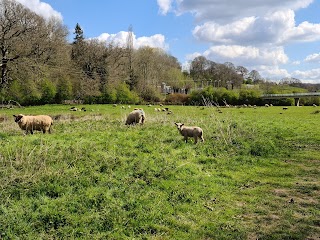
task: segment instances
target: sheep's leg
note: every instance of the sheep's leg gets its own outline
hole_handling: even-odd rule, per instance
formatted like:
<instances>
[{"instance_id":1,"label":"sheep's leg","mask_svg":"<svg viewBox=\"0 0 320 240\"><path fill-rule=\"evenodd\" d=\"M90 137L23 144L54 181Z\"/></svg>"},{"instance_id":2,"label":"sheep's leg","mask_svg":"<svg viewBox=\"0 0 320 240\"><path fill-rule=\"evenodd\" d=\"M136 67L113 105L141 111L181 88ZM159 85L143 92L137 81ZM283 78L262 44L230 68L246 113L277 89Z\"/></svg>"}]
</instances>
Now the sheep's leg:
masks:
<instances>
[{"instance_id":1,"label":"sheep's leg","mask_svg":"<svg viewBox=\"0 0 320 240\"><path fill-rule=\"evenodd\" d=\"M188 137L186 136L184 136L184 139L187 144Z\"/></svg>"},{"instance_id":2,"label":"sheep's leg","mask_svg":"<svg viewBox=\"0 0 320 240\"><path fill-rule=\"evenodd\" d=\"M194 144L197 144L197 139L198 139L196 135L194 138Z\"/></svg>"}]
</instances>

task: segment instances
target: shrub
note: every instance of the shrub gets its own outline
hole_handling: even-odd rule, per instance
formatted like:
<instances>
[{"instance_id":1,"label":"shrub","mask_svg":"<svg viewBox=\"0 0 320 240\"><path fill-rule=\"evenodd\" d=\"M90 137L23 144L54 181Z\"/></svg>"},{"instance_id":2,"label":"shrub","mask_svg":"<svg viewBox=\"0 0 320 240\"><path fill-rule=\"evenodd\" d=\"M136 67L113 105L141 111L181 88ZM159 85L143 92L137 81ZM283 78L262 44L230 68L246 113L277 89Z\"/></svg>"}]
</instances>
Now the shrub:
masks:
<instances>
[{"instance_id":1,"label":"shrub","mask_svg":"<svg viewBox=\"0 0 320 240\"><path fill-rule=\"evenodd\" d=\"M119 84L116 88L116 98L118 103L129 103L134 104L140 101L139 97L136 92L131 91L127 85L128 84L123 83L121 84Z\"/></svg>"},{"instance_id":2,"label":"shrub","mask_svg":"<svg viewBox=\"0 0 320 240\"><path fill-rule=\"evenodd\" d=\"M241 90L239 93L239 104L247 104L258 105L262 105L261 92L257 90L249 90L245 89L247 90Z\"/></svg>"},{"instance_id":3,"label":"shrub","mask_svg":"<svg viewBox=\"0 0 320 240\"><path fill-rule=\"evenodd\" d=\"M55 99L56 103L62 103L63 100L68 100L72 98L72 86L71 82L67 79L61 79L58 81L56 94Z\"/></svg>"},{"instance_id":4,"label":"shrub","mask_svg":"<svg viewBox=\"0 0 320 240\"><path fill-rule=\"evenodd\" d=\"M165 101L167 104L184 105L188 103L190 96L186 94L177 93L173 93L168 95L167 94Z\"/></svg>"},{"instance_id":5,"label":"shrub","mask_svg":"<svg viewBox=\"0 0 320 240\"><path fill-rule=\"evenodd\" d=\"M228 104L237 104L238 100L238 95L235 91L224 89L226 88L214 88L210 86L200 91L193 91L190 95L189 104L203 105L203 97L208 100L219 104L220 105L224 105L225 100Z\"/></svg>"},{"instance_id":6,"label":"shrub","mask_svg":"<svg viewBox=\"0 0 320 240\"><path fill-rule=\"evenodd\" d=\"M54 103L54 101L56 93L56 87L52 82L47 79L41 82L40 89L42 95L39 103L41 104L45 104Z\"/></svg>"},{"instance_id":7,"label":"shrub","mask_svg":"<svg viewBox=\"0 0 320 240\"><path fill-rule=\"evenodd\" d=\"M148 102L160 102L161 100L161 95L158 90L149 86L147 86L141 90L140 94L139 94L142 99Z\"/></svg>"}]
</instances>

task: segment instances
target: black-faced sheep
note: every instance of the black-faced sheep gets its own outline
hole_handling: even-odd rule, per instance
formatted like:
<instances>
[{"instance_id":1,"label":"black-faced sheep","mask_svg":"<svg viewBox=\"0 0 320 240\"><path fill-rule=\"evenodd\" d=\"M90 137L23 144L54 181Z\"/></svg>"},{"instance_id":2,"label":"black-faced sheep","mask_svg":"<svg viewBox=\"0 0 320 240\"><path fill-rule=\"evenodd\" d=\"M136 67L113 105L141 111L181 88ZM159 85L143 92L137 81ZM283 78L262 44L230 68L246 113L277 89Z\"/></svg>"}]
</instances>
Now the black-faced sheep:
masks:
<instances>
[{"instance_id":1,"label":"black-faced sheep","mask_svg":"<svg viewBox=\"0 0 320 240\"><path fill-rule=\"evenodd\" d=\"M136 109L131 112L130 112L128 116L125 124L128 125L134 125L141 122L142 126L145 120L145 114L143 110L144 109Z\"/></svg>"},{"instance_id":2,"label":"black-faced sheep","mask_svg":"<svg viewBox=\"0 0 320 240\"><path fill-rule=\"evenodd\" d=\"M26 131L26 133L27 135L29 131L32 135L34 130L41 131L44 133L49 132L47 133L51 133L51 126L53 125L53 121L51 117L46 115L26 116L22 114L18 114L20 115L13 115L15 122L18 123L18 124L21 129Z\"/></svg>"},{"instance_id":3,"label":"black-faced sheep","mask_svg":"<svg viewBox=\"0 0 320 240\"><path fill-rule=\"evenodd\" d=\"M188 139L188 137L193 137L194 139L194 143L196 144L198 140L199 137L201 141L204 142L203 134L203 130L199 127L195 126L186 126L182 123L175 123L175 126L176 124L178 130L183 137L184 135L184 139L186 143Z\"/></svg>"}]
</instances>

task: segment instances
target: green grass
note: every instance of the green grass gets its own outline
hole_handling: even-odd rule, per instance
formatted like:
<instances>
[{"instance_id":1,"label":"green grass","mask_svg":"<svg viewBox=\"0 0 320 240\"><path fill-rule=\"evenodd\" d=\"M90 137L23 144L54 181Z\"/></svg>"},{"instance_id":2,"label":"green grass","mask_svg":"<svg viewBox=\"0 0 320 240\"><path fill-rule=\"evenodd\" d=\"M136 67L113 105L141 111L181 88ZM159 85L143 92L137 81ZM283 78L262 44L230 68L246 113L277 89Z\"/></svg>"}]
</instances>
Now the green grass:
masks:
<instances>
[{"instance_id":1,"label":"green grass","mask_svg":"<svg viewBox=\"0 0 320 240\"><path fill-rule=\"evenodd\" d=\"M168 106L174 113L155 112L153 107L142 106L146 113L145 126L124 126L125 117L132 110L108 105L86 105L87 112L71 112L65 105L52 105L11 110L0 109L0 217L0 239L211 239L317 239L320 235L320 127L319 122L320 116L314 107L290 107L285 111L281 107L259 108L226 108L220 113L214 108L178 106ZM47 114L55 117L53 133L44 135L38 132L33 135L24 135L11 116L18 113L29 114ZM187 125L197 125L203 128L205 142L194 145L192 139L185 143L175 127L174 122L183 122Z\"/></svg>"}]
</instances>

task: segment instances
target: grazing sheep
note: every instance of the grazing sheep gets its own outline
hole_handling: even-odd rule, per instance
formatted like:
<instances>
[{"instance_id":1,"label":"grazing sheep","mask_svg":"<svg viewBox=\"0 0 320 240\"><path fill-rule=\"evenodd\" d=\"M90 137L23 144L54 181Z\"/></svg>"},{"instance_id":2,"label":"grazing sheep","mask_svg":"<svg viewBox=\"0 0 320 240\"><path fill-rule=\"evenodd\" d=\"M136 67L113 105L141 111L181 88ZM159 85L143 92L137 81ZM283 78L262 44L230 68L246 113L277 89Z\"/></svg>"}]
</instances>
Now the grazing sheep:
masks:
<instances>
[{"instance_id":1,"label":"grazing sheep","mask_svg":"<svg viewBox=\"0 0 320 240\"><path fill-rule=\"evenodd\" d=\"M145 118L145 114L143 110L143 109L139 108L141 109L136 109L131 112L130 112L128 116L125 124L128 125L134 125L138 123L141 123L143 125Z\"/></svg>"},{"instance_id":2,"label":"grazing sheep","mask_svg":"<svg viewBox=\"0 0 320 240\"><path fill-rule=\"evenodd\" d=\"M46 115L26 116L22 114L18 114L20 115L13 115L15 122L18 123L18 124L21 129L26 131L26 133L27 135L29 131L32 135L34 130L41 131L44 133L48 132L51 133L51 126L53 125L53 121L51 117Z\"/></svg>"},{"instance_id":3,"label":"grazing sheep","mask_svg":"<svg viewBox=\"0 0 320 240\"><path fill-rule=\"evenodd\" d=\"M199 137L203 143L204 141L203 135L203 131L200 127L194 126L186 126L182 123L175 123L175 126L176 124L178 130L183 137L184 135L184 139L186 143L188 139L188 137L193 137L194 139L194 143L196 144L198 140Z\"/></svg>"}]
</instances>

